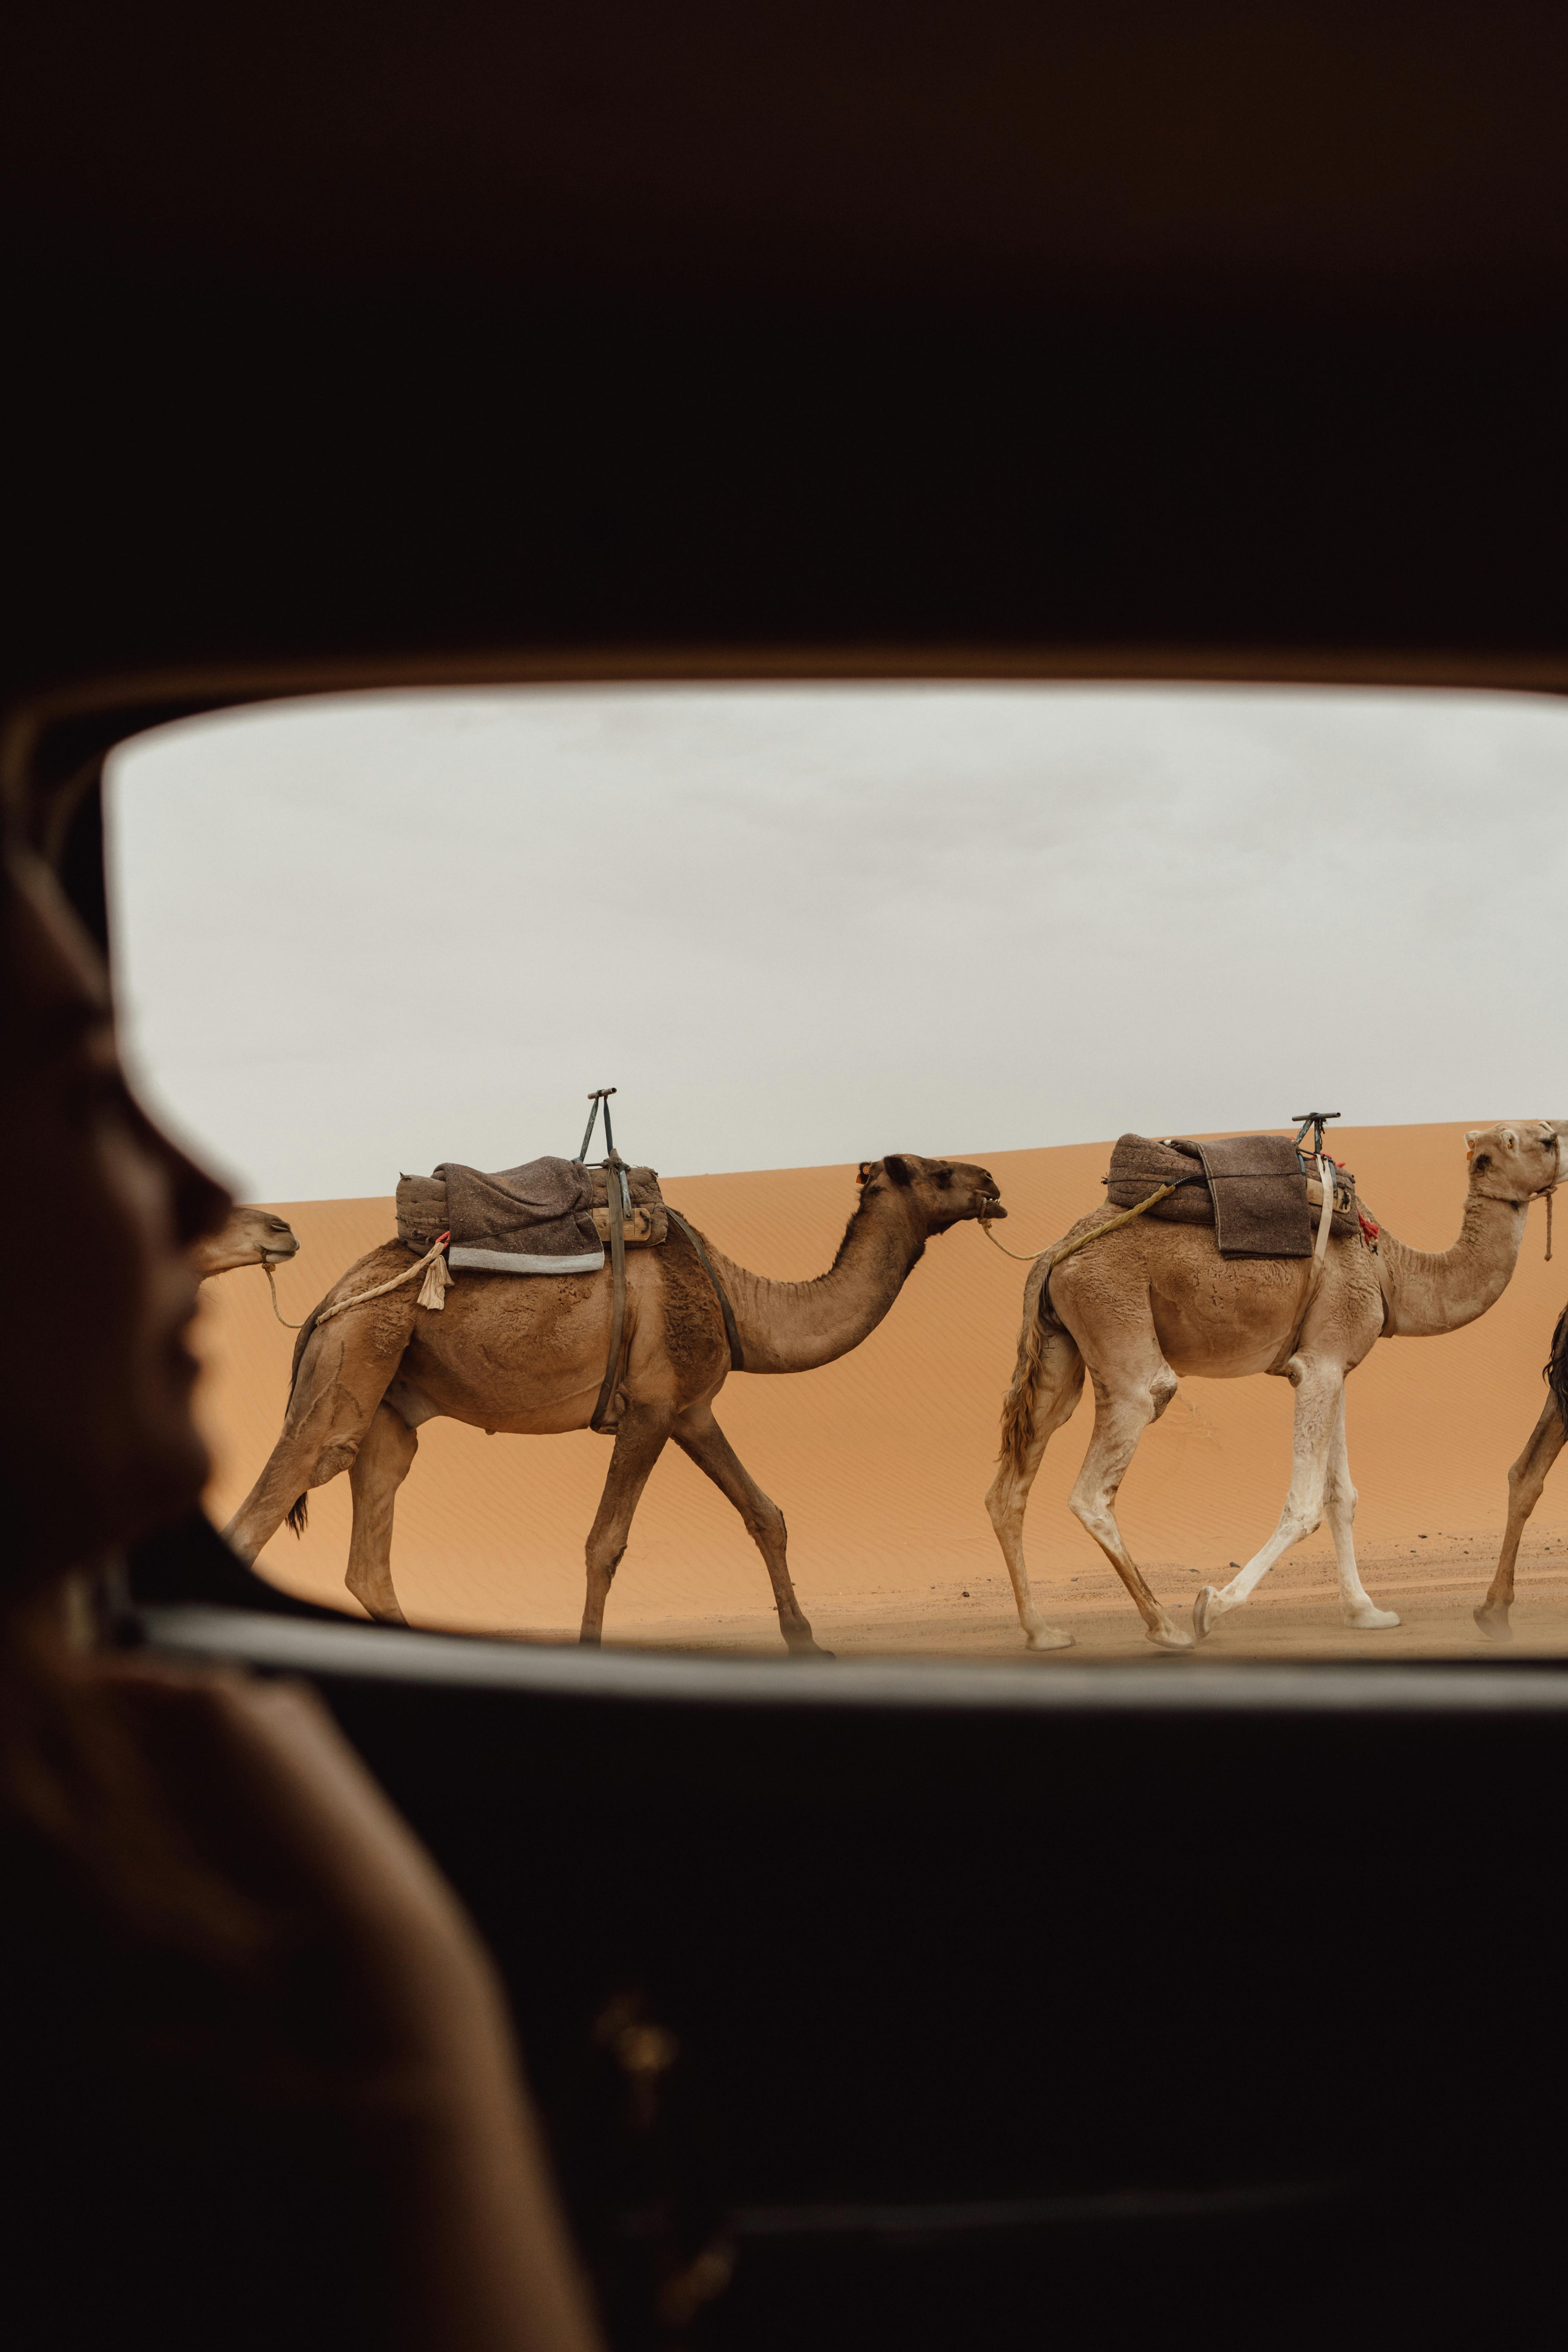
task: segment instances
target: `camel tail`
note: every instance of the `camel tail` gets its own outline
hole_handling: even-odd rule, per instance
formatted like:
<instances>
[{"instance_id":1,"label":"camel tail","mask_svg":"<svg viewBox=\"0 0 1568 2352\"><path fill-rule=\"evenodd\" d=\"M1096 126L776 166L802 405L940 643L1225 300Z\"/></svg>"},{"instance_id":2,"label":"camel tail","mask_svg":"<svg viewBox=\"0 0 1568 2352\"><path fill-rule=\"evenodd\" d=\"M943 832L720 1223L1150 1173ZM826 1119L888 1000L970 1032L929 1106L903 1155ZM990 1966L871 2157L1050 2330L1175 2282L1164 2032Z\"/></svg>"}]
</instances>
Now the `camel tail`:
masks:
<instances>
[{"instance_id":1,"label":"camel tail","mask_svg":"<svg viewBox=\"0 0 1568 2352\"><path fill-rule=\"evenodd\" d=\"M303 1493L297 1497L286 1516L288 1524L297 1538L302 1535L308 1524L308 1495Z\"/></svg>"},{"instance_id":2,"label":"camel tail","mask_svg":"<svg viewBox=\"0 0 1568 2352\"><path fill-rule=\"evenodd\" d=\"M1035 1404L1041 1356L1047 1328L1055 1328L1057 1320L1049 1303L1048 1284L1042 1279L1032 1302L1026 1288L1026 1310L1015 1374L1003 1405L999 1460L1022 1475L1035 1433Z\"/></svg>"},{"instance_id":3,"label":"camel tail","mask_svg":"<svg viewBox=\"0 0 1568 2352\"><path fill-rule=\"evenodd\" d=\"M1568 1307L1565 1307L1555 1328L1549 1360L1542 1370L1564 1426L1568 1428Z\"/></svg>"}]
</instances>

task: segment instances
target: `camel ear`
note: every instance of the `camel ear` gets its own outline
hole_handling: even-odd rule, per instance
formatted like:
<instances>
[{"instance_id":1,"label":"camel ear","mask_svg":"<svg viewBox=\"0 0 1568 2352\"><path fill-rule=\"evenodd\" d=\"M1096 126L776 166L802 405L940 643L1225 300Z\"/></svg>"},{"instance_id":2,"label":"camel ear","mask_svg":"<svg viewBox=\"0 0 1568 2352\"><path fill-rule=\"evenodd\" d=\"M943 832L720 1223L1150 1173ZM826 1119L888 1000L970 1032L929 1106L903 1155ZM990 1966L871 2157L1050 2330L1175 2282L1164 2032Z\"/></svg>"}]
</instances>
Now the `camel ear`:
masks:
<instances>
[{"instance_id":1,"label":"camel ear","mask_svg":"<svg viewBox=\"0 0 1568 2352\"><path fill-rule=\"evenodd\" d=\"M1517 1132L1510 1127L1506 1127L1501 1131L1500 1139L1505 1149L1510 1151L1515 1150L1519 1145Z\"/></svg>"},{"instance_id":2,"label":"camel ear","mask_svg":"<svg viewBox=\"0 0 1568 2352\"><path fill-rule=\"evenodd\" d=\"M1467 1154L1468 1158L1473 1158L1476 1145L1483 1130L1479 1129L1466 1131Z\"/></svg>"},{"instance_id":3,"label":"camel ear","mask_svg":"<svg viewBox=\"0 0 1568 2352\"><path fill-rule=\"evenodd\" d=\"M908 1160L899 1155L891 1155L884 1162L887 1172L896 1187L906 1188L913 1182L917 1171Z\"/></svg>"},{"instance_id":4,"label":"camel ear","mask_svg":"<svg viewBox=\"0 0 1568 2352\"><path fill-rule=\"evenodd\" d=\"M875 1163L863 1162L859 1164L856 1181L858 1185L863 1186L867 1183L872 1174Z\"/></svg>"}]
</instances>

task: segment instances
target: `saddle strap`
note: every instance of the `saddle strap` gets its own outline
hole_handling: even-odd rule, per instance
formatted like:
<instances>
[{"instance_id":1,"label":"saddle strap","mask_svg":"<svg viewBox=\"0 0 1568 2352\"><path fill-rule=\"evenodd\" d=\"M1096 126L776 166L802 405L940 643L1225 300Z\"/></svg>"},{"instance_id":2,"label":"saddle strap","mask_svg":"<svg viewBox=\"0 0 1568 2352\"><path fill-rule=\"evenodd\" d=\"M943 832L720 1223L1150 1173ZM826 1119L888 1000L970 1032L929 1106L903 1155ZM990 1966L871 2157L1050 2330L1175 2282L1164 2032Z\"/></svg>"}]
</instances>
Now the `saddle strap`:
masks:
<instances>
[{"instance_id":1,"label":"saddle strap","mask_svg":"<svg viewBox=\"0 0 1568 2352\"><path fill-rule=\"evenodd\" d=\"M1286 1366L1295 1353L1308 1317L1318 1292L1324 1269L1334 1207L1333 1166L1321 1153L1316 1160L1321 1193L1321 1204L1318 1232L1304 1301L1289 1338L1268 1370L1270 1375L1283 1374Z\"/></svg>"},{"instance_id":2,"label":"saddle strap","mask_svg":"<svg viewBox=\"0 0 1568 2352\"><path fill-rule=\"evenodd\" d=\"M605 1374L589 1425L594 1432L601 1431L613 1399L624 1375L626 1337L626 1291L624 1223L626 1196L621 1179L622 1161L613 1150L606 1157L610 1251L612 1273L612 1322Z\"/></svg>"},{"instance_id":3,"label":"saddle strap","mask_svg":"<svg viewBox=\"0 0 1568 2352\"><path fill-rule=\"evenodd\" d=\"M700 1236L692 1226L677 1212L667 1205L667 1215L689 1242L716 1294L721 1308L729 1346L731 1367L738 1371L745 1369L743 1352L730 1300Z\"/></svg>"}]
</instances>

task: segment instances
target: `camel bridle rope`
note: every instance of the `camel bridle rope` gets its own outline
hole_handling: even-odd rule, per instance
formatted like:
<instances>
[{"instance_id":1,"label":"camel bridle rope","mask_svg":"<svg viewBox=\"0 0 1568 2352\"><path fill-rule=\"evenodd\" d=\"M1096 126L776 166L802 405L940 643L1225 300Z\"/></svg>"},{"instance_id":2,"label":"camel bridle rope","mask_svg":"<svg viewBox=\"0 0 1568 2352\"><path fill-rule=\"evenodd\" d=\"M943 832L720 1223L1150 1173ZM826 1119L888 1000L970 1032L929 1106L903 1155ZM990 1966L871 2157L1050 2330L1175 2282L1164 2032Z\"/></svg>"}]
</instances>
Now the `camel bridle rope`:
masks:
<instances>
[{"instance_id":1,"label":"camel bridle rope","mask_svg":"<svg viewBox=\"0 0 1568 2352\"><path fill-rule=\"evenodd\" d=\"M273 1260L264 1257L261 1262L269 1287L272 1307L276 1319L287 1328L296 1330L302 1328L309 1317L297 1323L283 1317L277 1296Z\"/></svg>"},{"instance_id":2,"label":"camel bridle rope","mask_svg":"<svg viewBox=\"0 0 1568 2352\"><path fill-rule=\"evenodd\" d=\"M342 1312L384 1296L424 1272L425 1277L417 1304L437 1310L445 1306L445 1293L451 1282L443 1254L449 1240L449 1233L444 1232L423 1256L403 1272L378 1286L331 1303L300 1323L291 1323L281 1316L273 1286L273 1309L285 1328L297 1330L313 1321L316 1328ZM271 1283L271 1266L266 1268Z\"/></svg>"},{"instance_id":3,"label":"camel bridle rope","mask_svg":"<svg viewBox=\"0 0 1568 2352\"><path fill-rule=\"evenodd\" d=\"M997 1239L991 1228L992 1220L983 1213L979 1219L981 1229L986 1239L1003 1254L1018 1262L1037 1264L1042 1259L1048 1259L1047 1273L1087 1244L1132 1222L1178 1189L1179 1183L1163 1184L1142 1202L1072 1240L1035 1253L1015 1253Z\"/></svg>"}]
</instances>

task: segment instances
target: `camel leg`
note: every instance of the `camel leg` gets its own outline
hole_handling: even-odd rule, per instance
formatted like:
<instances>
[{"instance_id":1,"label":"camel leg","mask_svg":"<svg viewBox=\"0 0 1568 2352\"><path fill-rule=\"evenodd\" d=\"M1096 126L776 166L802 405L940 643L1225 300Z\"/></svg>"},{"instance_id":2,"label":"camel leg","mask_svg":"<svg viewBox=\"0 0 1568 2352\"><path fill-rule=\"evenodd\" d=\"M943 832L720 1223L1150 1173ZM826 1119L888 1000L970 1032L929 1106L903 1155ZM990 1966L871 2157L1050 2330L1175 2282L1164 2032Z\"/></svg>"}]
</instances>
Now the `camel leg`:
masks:
<instances>
[{"instance_id":1,"label":"camel leg","mask_svg":"<svg viewBox=\"0 0 1568 2352\"><path fill-rule=\"evenodd\" d=\"M1096 1426L1068 1506L1117 1570L1143 1621L1148 1639L1163 1649L1184 1652L1194 1647L1194 1637L1177 1626L1150 1589L1126 1547L1113 1512L1113 1502L1144 1431L1165 1409L1177 1391L1176 1376L1162 1360L1146 1372L1140 1372L1113 1391L1098 1373L1095 1377Z\"/></svg>"},{"instance_id":2,"label":"camel leg","mask_svg":"<svg viewBox=\"0 0 1568 2352\"><path fill-rule=\"evenodd\" d=\"M612 1580L626 1547L633 1517L645 1486L671 1432L673 1414L668 1409L628 1402L615 1438L609 1472L585 1549L587 1584L580 1642L595 1646L601 1642L605 1610Z\"/></svg>"},{"instance_id":3,"label":"camel leg","mask_svg":"<svg viewBox=\"0 0 1568 2352\"><path fill-rule=\"evenodd\" d=\"M395 1496L417 1453L417 1434L395 1410L384 1402L378 1407L350 1470L353 1502L353 1528L345 1581L348 1591L375 1621L400 1624L407 1622L395 1596L391 1570L391 1544Z\"/></svg>"},{"instance_id":4,"label":"camel leg","mask_svg":"<svg viewBox=\"0 0 1568 2352\"><path fill-rule=\"evenodd\" d=\"M1066 1629L1042 1621L1033 1602L1023 1544L1024 1523L1030 1492L1050 1437L1070 1416L1081 1396L1084 1376L1083 1358L1066 1328L1055 1327L1043 1336L1034 1381L1033 1427L1021 1467L1005 1454L985 1497L986 1507L1006 1563L1027 1648L1042 1652L1073 1645L1075 1637Z\"/></svg>"},{"instance_id":5,"label":"camel leg","mask_svg":"<svg viewBox=\"0 0 1568 2352\"><path fill-rule=\"evenodd\" d=\"M327 1483L351 1465L406 1347L406 1331L371 1323L372 1308L363 1317L345 1318L357 1326L347 1333L337 1321L310 1338L292 1390L280 1434L257 1482L224 1531L224 1538L247 1564L253 1562L299 1501L312 1488Z\"/></svg>"},{"instance_id":6,"label":"camel leg","mask_svg":"<svg viewBox=\"0 0 1568 2352\"><path fill-rule=\"evenodd\" d=\"M1500 1559L1484 1603L1473 1612L1477 1625L1489 1639L1504 1642L1511 1638L1510 1613L1514 1595L1515 1564L1523 1529L1539 1500L1547 1476L1568 1435L1554 1398L1550 1396L1522 1453L1509 1472L1509 1515Z\"/></svg>"},{"instance_id":7,"label":"camel leg","mask_svg":"<svg viewBox=\"0 0 1568 2352\"><path fill-rule=\"evenodd\" d=\"M677 1420L672 1433L676 1443L733 1504L762 1555L772 1584L784 1639L792 1654L828 1655L816 1642L794 1590L786 1558L787 1533L784 1513L762 1490L741 1463L707 1403L691 1407Z\"/></svg>"},{"instance_id":8,"label":"camel leg","mask_svg":"<svg viewBox=\"0 0 1568 2352\"><path fill-rule=\"evenodd\" d=\"M1309 1362L1297 1355L1286 1369L1296 1389L1293 1442L1293 1475L1275 1533L1225 1587L1204 1586L1194 1601L1194 1633L1202 1641L1217 1617L1243 1603L1282 1554L1320 1525L1323 1516L1337 1418L1342 1414L1343 1372L1339 1366ZM1400 1622L1394 1612L1376 1612L1377 1623L1385 1626Z\"/></svg>"},{"instance_id":9,"label":"camel leg","mask_svg":"<svg viewBox=\"0 0 1568 2352\"><path fill-rule=\"evenodd\" d=\"M1351 1477L1345 1435L1345 1396L1342 1385L1331 1439L1325 1493L1325 1508L1333 1541L1344 1622L1360 1630L1387 1630L1400 1623L1398 1613L1377 1607L1362 1582L1353 1544L1353 1520L1357 1494Z\"/></svg>"},{"instance_id":10,"label":"camel leg","mask_svg":"<svg viewBox=\"0 0 1568 2352\"><path fill-rule=\"evenodd\" d=\"M257 1482L223 1532L226 1542L247 1564L253 1562L297 1504L312 1487L323 1485L351 1465L380 1401L366 1407L345 1388L335 1383L310 1412L296 1420L292 1413Z\"/></svg>"}]
</instances>

